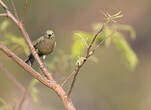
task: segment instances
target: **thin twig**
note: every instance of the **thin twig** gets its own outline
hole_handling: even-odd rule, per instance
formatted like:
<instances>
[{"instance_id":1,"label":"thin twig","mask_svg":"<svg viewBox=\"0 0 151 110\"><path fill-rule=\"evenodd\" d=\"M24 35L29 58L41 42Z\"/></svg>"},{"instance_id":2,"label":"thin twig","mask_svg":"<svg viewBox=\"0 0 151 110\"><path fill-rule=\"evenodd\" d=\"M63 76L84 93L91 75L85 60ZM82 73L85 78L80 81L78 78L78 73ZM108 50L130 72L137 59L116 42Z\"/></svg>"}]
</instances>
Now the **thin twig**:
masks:
<instances>
[{"instance_id":1,"label":"thin twig","mask_svg":"<svg viewBox=\"0 0 151 110\"><path fill-rule=\"evenodd\" d=\"M16 8L14 2L14 0L10 0L12 9L13 9L13 12L17 19L19 20L19 16L18 16Z\"/></svg>"},{"instance_id":2,"label":"thin twig","mask_svg":"<svg viewBox=\"0 0 151 110\"><path fill-rule=\"evenodd\" d=\"M29 92L32 86L32 81L30 81L30 82L27 87L27 88L22 97L19 103L18 108L17 110L22 110L23 108L23 106L26 100L30 95L29 96Z\"/></svg>"},{"instance_id":3,"label":"thin twig","mask_svg":"<svg viewBox=\"0 0 151 110\"><path fill-rule=\"evenodd\" d=\"M6 17L7 15L7 13L1 13L0 16L2 17Z\"/></svg>"},{"instance_id":4,"label":"thin twig","mask_svg":"<svg viewBox=\"0 0 151 110\"><path fill-rule=\"evenodd\" d=\"M97 48L99 48L104 42L104 41L111 37L112 37L112 35L116 32L113 31L109 36L104 38L92 51L92 53L93 55Z\"/></svg>"},{"instance_id":5,"label":"thin twig","mask_svg":"<svg viewBox=\"0 0 151 110\"><path fill-rule=\"evenodd\" d=\"M104 30L104 25L106 24L103 24L101 28L94 36L88 48L87 49L87 53L85 58L81 64L82 65L77 66L74 71L75 71L74 77L71 85L68 93L68 97L70 97L70 95L74 86L76 79L77 76L82 66L86 63L87 59L91 56L90 51L98 35ZM74 72L70 73L72 74ZM68 79L69 79L69 78L68 77ZM66 82L67 82L67 81L66 80ZM70 76L71 76L71 75L70 75Z\"/></svg>"},{"instance_id":6,"label":"thin twig","mask_svg":"<svg viewBox=\"0 0 151 110\"><path fill-rule=\"evenodd\" d=\"M21 98L20 102L19 103L17 110L22 110L23 108L24 103L28 96L28 91L26 90Z\"/></svg>"},{"instance_id":7,"label":"thin twig","mask_svg":"<svg viewBox=\"0 0 151 110\"><path fill-rule=\"evenodd\" d=\"M70 75L66 77L63 81L61 85L63 87L67 82L75 73L75 71L74 71L70 74L68 74Z\"/></svg>"},{"instance_id":8,"label":"thin twig","mask_svg":"<svg viewBox=\"0 0 151 110\"><path fill-rule=\"evenodd\" d=\"M91 48L97 37L104 29L105 24L103 24L100 30L94 35L93 39L90 44L88 48L87 49L87 56L88 56Z\"/></svg>"},{"instance_id":9,"label":"thin twig","mask_svg":"<svg viewBox=\"0 0 151 110\"><path fill-rule=\"evenodd\" d=\"M5 73L6 75L16 86L23 94L25 90L25 89L23 85L19 82L17 81L15 77L10 74L3 66L4 65L0 64L0 68L3 73L4 71L4 75Z\"/></svg>"},{"instance_id":10,"label":"thin twig","mask_svg":"<svg viewBox=\"0 0 151 110\"><path fill-rule=\"evenodd\" d=\"M23 23L26 12L28 4L28 0L25 0L24 9L21 20L22 24Z\"/></svg>"}]
</instances>

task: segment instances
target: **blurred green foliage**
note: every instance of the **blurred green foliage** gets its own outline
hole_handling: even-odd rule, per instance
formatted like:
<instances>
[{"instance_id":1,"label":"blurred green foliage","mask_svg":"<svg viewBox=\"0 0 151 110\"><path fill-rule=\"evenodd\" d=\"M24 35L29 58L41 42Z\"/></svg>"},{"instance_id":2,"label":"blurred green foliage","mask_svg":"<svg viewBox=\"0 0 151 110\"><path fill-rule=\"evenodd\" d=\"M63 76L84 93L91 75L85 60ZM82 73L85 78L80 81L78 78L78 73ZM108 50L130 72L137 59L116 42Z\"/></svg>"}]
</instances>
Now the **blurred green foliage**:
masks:
<instances>
[{"instance_id":1,"label":"blurred green foliage","mask_svg":"<svg viewBox=\"0 0 151 110\"><path fill-rule=\"evenodd\" d=\"M38 91L36 87L36 83L37 84L40 82L36 79L32 79L32 81L31 81L28 89L29 93L31 93L32 98L35 103L38 103L39 100L38 95Z\"/></svg>"},{"instance_id":2,"label":"blurred green foliage","mask_svg":"<svg viewBox=\"0 0 151 110\"><path fill-rule=\"evenodd\" d=\"M81 54L85 53L85 50L88 45L89 42L90 44L91 39L92 41L93 35L85 32L79 32L81 31L73 33L74 42L72 46L72 57L74 58L78 58L76 57L83 55Z\"/></svg>"},{"instance_id":3,"label":"blurred green foliage","mask_svg":"<svg viewBox=\"0 0 151 110\"><path fill-rule=\"evenodd\" d=\"M11 110L12 109L10 105L2 98L0 96L0 110ZM2 105L1 106L1 104L2 104Z\"/></svg>"},{"instance_id":4,"label":"blurred green foliage","mask_svg":"<svg viewBox=\"0 0 151 110\"><path fill-rule=\"evenodd\" d=\"M26 44L24 39L23 38L23 37L18 36L8 32L7 31L8 26L11 25L9 21L8 20L4 20L1 24L0 28L0 32L1 32L3 36L3 40L0 42L2 43L11 49L11 50L16 51L17 51L18 54L20 54L18 52L25 52L25 54L29 54L29 50L27 45ZM25 51L18 51L16 50L21 49Z\"/></svg>"},{"instance_id":5,"label":"blurred green foliage","mask_svg":"<svg viewBox=\"0 0 151 110\"><path fill-rule=\"evenodd\" d=\"M94 45L93 45L94 47L101 42L105 38L111 36L111 37L104 41L105 42L101 45L105 47L110 45L111 43L111 42L116 45L116 46L120 51L124 59L124 61L128 66L129 69L132 70L135 68L138 60L136 55L135 53L126 40L126 36L123 35L120 31L122 30L127 31L129 32L132 39L135 39L136 37L135 31L134 30L131 26L127 25L115 24L109 25L107 22L104 29L97 38L97 39ZM72 56L77 59L78 57L83 56L87 48L87 46L90 42L92 39L94 35L89 33L83 32L76 32L73 34L74 40L74 42L72 48ZM93 27L94 33L95 33L102 27L103 23L96 23L98 24L94 24Z\"/></svg>"}]
</instances>

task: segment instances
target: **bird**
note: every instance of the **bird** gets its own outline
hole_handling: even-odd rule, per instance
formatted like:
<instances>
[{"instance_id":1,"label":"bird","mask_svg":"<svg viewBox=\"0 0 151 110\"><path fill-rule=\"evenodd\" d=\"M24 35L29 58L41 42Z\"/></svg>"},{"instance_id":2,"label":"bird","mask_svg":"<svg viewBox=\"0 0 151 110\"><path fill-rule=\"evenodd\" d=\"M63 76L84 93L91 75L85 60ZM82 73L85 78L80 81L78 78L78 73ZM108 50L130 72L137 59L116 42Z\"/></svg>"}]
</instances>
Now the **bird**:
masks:
<instances>
[{"instance_id":1,"label":"bird","mask_svg":"<svg viewBox=\"0 0 151 110\"><path fill-rule=\"evenodd\" d=\"M32 43L36 51L40 58L41 56L43 59L44 60L45 59L47 55L51 54L53 52L54 48L56 45L56 41L55 37L56 38L53 31L51 30L46 30L46 31L43 36L42 36L36 40ZM30 53L30 54L26 60L25 59L25 63L26 63L31 66L32 66L35 60L34 56Z\"/></svg>"}]
</instances>

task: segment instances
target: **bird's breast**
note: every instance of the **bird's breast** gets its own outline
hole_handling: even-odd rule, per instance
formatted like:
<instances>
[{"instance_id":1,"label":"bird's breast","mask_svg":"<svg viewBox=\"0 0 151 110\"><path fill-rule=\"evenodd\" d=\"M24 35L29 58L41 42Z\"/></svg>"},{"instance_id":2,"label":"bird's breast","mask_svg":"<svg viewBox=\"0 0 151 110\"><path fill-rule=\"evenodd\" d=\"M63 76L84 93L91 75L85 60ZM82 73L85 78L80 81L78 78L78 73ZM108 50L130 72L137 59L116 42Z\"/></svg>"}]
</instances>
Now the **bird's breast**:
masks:
<instances>
[{"instance_id":1,"label":"bird's breast","mask_svg":"<svg viewBox=\"0 0 151 110\"><path fill-rule=\"evenodd\" d=\"M45 39L38 44L38 48L37 48L39 52L39 54L41 54L45 55L50 54L53 50L55 42L54 40L50 39Z\"/></svg>"}]
</instances>

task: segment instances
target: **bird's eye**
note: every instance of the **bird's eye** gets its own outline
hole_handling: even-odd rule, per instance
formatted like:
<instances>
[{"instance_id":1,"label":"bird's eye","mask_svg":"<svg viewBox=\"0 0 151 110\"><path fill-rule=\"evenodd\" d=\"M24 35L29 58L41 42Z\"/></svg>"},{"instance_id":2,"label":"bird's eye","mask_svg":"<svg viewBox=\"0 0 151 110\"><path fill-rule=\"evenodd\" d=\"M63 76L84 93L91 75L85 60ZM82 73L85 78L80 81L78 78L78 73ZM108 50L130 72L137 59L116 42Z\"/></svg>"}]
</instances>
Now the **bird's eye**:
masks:
<instances>
[{"instance_id":1,"label":"bird's eye","mask_svg":"<svg viewBox=\"0 0 151 110\"><path fill-rule=\"evenodd\" d=\"M49 34L48 33L48 37L51 37L53 35Z\"/></svg>"}]
</instances>

